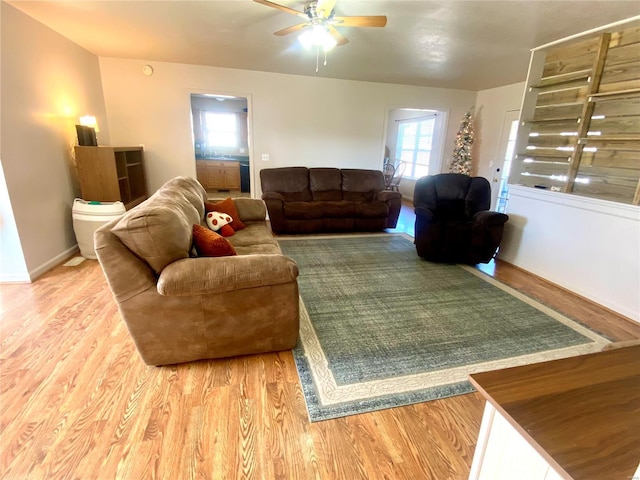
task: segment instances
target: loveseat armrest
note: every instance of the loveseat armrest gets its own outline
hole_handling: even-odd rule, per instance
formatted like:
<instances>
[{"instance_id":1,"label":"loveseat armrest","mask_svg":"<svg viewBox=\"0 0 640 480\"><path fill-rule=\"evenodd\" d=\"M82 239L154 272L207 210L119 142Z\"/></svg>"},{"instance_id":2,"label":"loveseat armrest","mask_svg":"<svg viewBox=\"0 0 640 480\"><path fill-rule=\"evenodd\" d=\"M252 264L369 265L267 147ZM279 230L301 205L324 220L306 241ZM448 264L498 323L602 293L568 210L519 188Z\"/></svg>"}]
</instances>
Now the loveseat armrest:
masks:
<instances>
[{"instance_id":1,"label":"loveseat armrest","mask_svg":"<svg viewBox=\"0 0 640 480\"><path fill-rule=\"evenodd\" d=\"M262 198L264 201L273 200L280 200L278 201L284 202L284 196L281 194L277 192L266 192L262 194Z\"/></svg>"},{"instance_id":2,"label":"loveseat armrest","mask_svg":"<svg viewBox=\"0 0 640 480\"><path fill-rule=\"evenodd\" d=\"M494 211L484 210L476 213L473 217L473 222L488 227L504 225L509 219L508 215Z\"/></svg>"},{"instance_id":3,"label":"loveseat armrest","mask_svg":"<svg viewBox=\"0 0 640 480\"><path fill-rule=\"evenodd\" d=\"M284 233L286 229L285 226L284 201L284 196L276 192L266 192L261 196L266 205L269 216L270 224L272 231L277 234L280 233Z\"/></svg>"},{"instance_id":4,"label":"loveseat armrest","mask_svg":"<svg viewBox=\"0 0 640 480\"><path fill-rule=\"evenodd\" d=\"M186 296L214 294L243 289L288 283L296 280L298 273L298 266L291 258L278 254L269 255L261 254L224 257L211 257L189 258L176 261L164 268L159 277L157 287L159 294L167 296Z\"/></svg>"}]
</instances>

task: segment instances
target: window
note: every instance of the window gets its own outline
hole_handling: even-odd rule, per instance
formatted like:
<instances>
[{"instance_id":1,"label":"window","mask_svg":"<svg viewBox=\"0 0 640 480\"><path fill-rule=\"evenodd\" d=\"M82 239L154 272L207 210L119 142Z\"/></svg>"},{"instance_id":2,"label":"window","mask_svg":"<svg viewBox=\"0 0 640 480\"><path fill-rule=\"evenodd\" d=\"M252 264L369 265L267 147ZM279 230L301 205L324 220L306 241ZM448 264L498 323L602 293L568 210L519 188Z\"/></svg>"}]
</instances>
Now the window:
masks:
<instances>
[{"instance_id":1,"label":"window","mask_svg":"<svg viewBox=\"0 0 640 480\"><path fill-rule=\"evenodd\" d=\"M209 146L220 147L236 147L238 144L238 138L236 116L234 113L221 113L205 112L204 119L206 142Z\"/></svg>"},{"instance_id":2,"label":"window","mask_svg":"<svg viewBox=\"0 0 640 480\"><path fill-rule=\"evenodd\" d=\"M399 122L396 150L396 158L406 163L405 176L418 178L429 174L429 167L432 157L434 141L434 133L436 129L436 115L430 115L427 117L423 117L416 119L399 120Z\"/></svg>"}]
</instances>

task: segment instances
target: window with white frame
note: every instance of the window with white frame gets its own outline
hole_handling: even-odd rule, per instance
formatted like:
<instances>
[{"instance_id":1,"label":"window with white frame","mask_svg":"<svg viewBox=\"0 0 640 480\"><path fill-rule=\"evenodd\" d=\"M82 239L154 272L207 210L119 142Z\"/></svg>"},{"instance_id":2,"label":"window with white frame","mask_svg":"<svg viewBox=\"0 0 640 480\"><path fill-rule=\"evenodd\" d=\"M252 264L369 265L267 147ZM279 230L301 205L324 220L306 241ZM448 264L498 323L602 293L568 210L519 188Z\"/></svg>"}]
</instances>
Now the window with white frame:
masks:
<instances>
[{"instance_id":1,"label":"window with white frame","mask_svg":"<svg viewBox=\"0 0 640 480\"><path fill-rule=\"evenodd\" d=\"M206 141L209 146L218 147L236 147L238 144L238 136L236 116L235 113L226 113L204 112L204 125Z\"/></svg>"},{"instance_id":2,"label":"window with white frame","mask_svg":"<svg viewBox=\"0 0 640 480\"><path fill-rule=\"evenodd\" d=\"M438 122L439 118L437 114L431 114L417 118L398 120L398 131L396 147L396 159L406 163L406 167L403 175L412 178L417 178L428 175L430 165L436 152L434 146L439 125Z\"/></svg>"}]
</instances>

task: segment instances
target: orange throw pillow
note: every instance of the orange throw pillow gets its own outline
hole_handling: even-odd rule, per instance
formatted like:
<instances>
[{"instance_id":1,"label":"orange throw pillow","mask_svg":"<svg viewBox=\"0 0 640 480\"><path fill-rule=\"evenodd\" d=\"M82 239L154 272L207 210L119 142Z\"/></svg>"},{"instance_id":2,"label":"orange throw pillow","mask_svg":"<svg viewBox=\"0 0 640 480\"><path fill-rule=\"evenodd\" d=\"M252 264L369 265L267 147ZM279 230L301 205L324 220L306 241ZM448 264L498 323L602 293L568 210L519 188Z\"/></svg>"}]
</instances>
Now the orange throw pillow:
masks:
<instances>
[{"instance_id":1,"label":"orange throw pillow","mask_svg":"<svg viewBox=\"0 0 640 480\"><path fill-rule=\"evenodd\" d=\"M236 208L232 198L228 198L224 200L216 203L210 202L205 202L205 207L206 213L215 211L225 213L231 216L233 220L230 224L232 228L236 231L240 230L246 227L246 226L240 219Z\"/></svg>"},{"instance_id":2,"label":"orange throw pillow","mask_svg":"<svg viewBox=\"0 0 640 480\"><path fill-rule=\"evenodd\" d=\"M193 224L193 240L198 256L207 257L234 256L238 254L233 246L228 240L217 233L201 225Z\"/></svg>"}]
</instances>

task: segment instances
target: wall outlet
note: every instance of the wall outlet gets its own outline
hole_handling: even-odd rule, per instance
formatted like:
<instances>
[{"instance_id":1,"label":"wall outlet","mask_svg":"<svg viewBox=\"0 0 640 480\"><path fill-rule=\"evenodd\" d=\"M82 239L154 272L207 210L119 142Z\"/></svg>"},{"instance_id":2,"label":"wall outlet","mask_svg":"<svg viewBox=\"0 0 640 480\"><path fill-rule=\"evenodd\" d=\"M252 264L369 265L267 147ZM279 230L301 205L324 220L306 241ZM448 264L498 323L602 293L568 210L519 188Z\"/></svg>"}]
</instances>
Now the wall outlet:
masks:
<instances>
[{"instance_id":1,"label":"wall outlet","mask_svg":"<svg viewBox=\"0 0 640 480\"><path fill-rule=\"evenodd\" d=\"M269 161L269 154L263 153L262 156L262 161Z\"/></svg>"}]
</instances>

